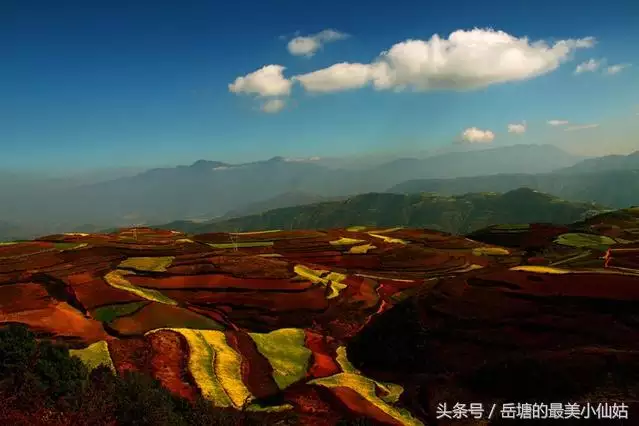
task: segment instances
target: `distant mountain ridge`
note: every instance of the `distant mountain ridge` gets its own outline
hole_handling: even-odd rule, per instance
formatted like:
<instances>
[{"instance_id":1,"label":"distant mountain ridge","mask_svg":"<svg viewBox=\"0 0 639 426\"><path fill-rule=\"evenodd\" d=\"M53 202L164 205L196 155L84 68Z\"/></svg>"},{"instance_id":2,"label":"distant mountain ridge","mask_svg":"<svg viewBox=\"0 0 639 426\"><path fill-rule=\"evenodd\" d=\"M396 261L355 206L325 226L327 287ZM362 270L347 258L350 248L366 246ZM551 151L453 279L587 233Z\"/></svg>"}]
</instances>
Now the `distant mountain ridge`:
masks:
<instances>
[{"instance_id":1,"label":"distant mountain ridge","mask_svg":"<svg viewBox=\"0 0 639 426\"><path fill-rule=\"evenodd\" d=\"M344 228L352 226L428 228L458 234L463 234L495 224L544 222L553 223L573 223L595 213L606 211L604 207L589 203L578 203L570 202L526 188L521 188L504 194L488 193L473 193L451 197L429 194L403 194L372 193L359 195L345 200L276 209L261 214L207 223L172 222L158 227L191 233L254 231L276 229L317 229Z\"/></svg>"},{"instance_id":2,"label":"distant mountain ridge","mask_svg":"<svg viewBox=\"0 0 639 426\"><path fill-rule=\"evenodd\" d=\"M608 171L635 170L639 170L639 150L627 155L612 155L589 159L586 159L572 166L571 166L556 171L558 172L565 173L592 173Z\"/></svg>"},{"instance_id":3,"label":"distant mountain ridge","mask_svg":"<svg viewBox=\"0 0 639 426\"><path fill-rule=\"evenodd\" d=\"M444 179L424 179L407 181L387 189L391 193L410 193L433 192L445 195L457 195L469 192L486 191L505 192L521 187L526 187L543 192L555 195L565 199L583 202L595 202L616 208L622 208L632 205L639 204L639 170L613 170L611 171L584 173L570 173L563 171L553 173L533 175L525 174L503 174L466 178Z\"/></svg>"},{"instance_id":4,"label":"distant mountain ridge","mask_svg":"<svg viewBox=\"0 0 639 426\"><path fill-rule=\"evenodd\" d=\"M331 159L274 157L267 160L236 164L221 161L199 160L189 165L151 169L137 174L102 182L67 186L62 181L53 185L32 180L9 179L0 183L0 219L29 228L45 229L49 232L63 232L74 229L80 224L88 224L98 229L169 222L177 219L234 216L307 202L285 201L286 194L307 194L310 202L375 192L383 192L409 181L424 179L462 179L458 182L439 185L443 194L489 191L504 192L523 186L527 186L572 200L595 201L602 204L621 207L636 203L629 192L634 184L625 180L637 180L633 175L620 173L613 178L601 176L582 182L556 177L552 185L536 184L537 180L543 182L548 174L573 175L567 169L583 160L551 145L515 145L504 147L437 153L424 158L397 159L366 168L349 168L329 167ZM498 173L527 173L526 177L518 177L506 185L499 183ZM435 189L416 188L416 192L439 191ZM570 191L560 190L564 186L575 188ZM486 182L486 186L478 186L476 182Z\"/></svg>"}]
</instances>

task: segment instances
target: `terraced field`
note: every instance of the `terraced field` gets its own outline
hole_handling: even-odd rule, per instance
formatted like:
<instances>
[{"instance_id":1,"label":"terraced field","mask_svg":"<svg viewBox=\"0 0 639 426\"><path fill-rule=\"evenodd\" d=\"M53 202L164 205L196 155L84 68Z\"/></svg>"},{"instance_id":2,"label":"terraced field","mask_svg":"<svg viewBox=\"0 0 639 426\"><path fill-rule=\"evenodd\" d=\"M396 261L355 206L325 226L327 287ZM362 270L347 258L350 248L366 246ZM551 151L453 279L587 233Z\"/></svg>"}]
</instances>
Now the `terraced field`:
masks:
<instances>
[{"instance_id":1,"label":"terraced field","mask_svg":"<svg viewBox=\"0 0 639 426\"><path fill-rule=\"evenodd\" d=\"M493 227L466 237L419 229L371 229L360 227L323 231L285 231L192 235L142 228L110 234L60 234L32 241L0 244L0 323L23 322L38 333L68 342L76 355L91 368L104 364L119 374L132 369L149 372L174 393L190 399L200 393L216 406L255 411L294 410L303 425L331 425L344 418L367 417L378 424L401 425L433 424L433 398L451 395L469 400L490 399L502 383L473 385L468 377L509 353L541 354L536 358L539 366L564 360L559 354L596 348L609 360L613 351L624 351L625 357L616 357L617 366L639 354L639 326L629 318L639 305L639 233L639 211L630 209L615 215L603 215L569 227L532 224ZM589 333L576 333L589 320ZM421 353L421 361L410 357Z\"/></svg>"}]
</instances>

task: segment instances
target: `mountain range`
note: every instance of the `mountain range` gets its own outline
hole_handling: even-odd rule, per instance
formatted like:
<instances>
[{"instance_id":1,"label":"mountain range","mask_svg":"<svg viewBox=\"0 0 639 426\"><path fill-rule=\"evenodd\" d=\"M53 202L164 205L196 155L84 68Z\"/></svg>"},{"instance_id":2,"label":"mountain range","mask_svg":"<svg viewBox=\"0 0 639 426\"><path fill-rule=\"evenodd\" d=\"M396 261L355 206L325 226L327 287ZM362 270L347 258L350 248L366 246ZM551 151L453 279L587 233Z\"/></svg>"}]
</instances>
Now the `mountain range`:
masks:
<instances>
[{"instance_id":1,"label":"mountain range","mask_svg":"<svg viewBox=\"0 0 639 426\"><path fill-rule=\"evenodd\" d=\"M157 168L100 182L92 180L80 185L76 179L45 180L23 175L3 175L0 184L0 219L4 221L6 230L0 237L19 235L28 238L46 233L163 223L178 220L202 220L243 216L278 208L344 198L372 192L412 193L423 192L437 192L443 195L461 195L466 193L487 191L506 192L522 187L528 187L573 201L593 202L612 207L624 207L639 203L638 179L635 170L639 170L639 153L590 159L572 155L552 145L515 145L506 147L439 153L422 158L396 159L363 167L344 168L344 163L335 159L332 167L330 159L289 159L277 156L268 160L239 164L202 160L187 166Z\"/></svg>"}]
</instances>

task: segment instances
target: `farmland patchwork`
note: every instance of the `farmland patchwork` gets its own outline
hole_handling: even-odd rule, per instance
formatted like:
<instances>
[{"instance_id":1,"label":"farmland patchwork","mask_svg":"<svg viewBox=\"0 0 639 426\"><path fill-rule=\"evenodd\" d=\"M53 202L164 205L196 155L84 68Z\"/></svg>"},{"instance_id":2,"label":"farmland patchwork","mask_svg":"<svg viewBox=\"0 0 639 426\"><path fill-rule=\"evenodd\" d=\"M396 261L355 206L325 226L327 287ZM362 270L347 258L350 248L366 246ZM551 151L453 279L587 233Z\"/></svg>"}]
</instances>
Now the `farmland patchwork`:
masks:
<instances>
[{"instance_id":1,"label":"farmland patchwork","mask_svg":"<svg viewBox=\"0 0 639 426\"><path fill-rule=\"evenodd\" d=\"M130 370L148 371L173 392L189 399L200 393L215 406L254 411L295 411L304 424L332 424L343 418L366 417L382 425L420 425L428 423L429 411L411 372L400 373L412 363L434 377L427 386L458 378L452 373L474 368L467 360L450 370L463 351L475 351L485 338L509 349L517 339L501 342L498 337L472 337L463 328L487 320L493 326L512 313L504 334L539 311L534 303L550 303L560 296L572 301L588 299L578 315L590 316L590 309L604 309L602 303L639 301L639 238L636 221L628 219L626 227L617 218L608 226L604 218L566 228L532 224L491 227L466 238L435 231L398 228L370 229L363 227L322 231L279 231L193 235L142 228L109 234L59 234L28 242L0 243L0 323L24 323L35 331L64 340L74 348L70 352L91 368L102 365L120 374ZM409 340L391 343L405 334L437 349L428 353L430 361L401 361L413 347ZM549 331L539 331L536 336L521 340L530 349L553 341ZM593 314L593 327L609 327L609 341L617 338L605 315ZM540 318L541 322L570 329L575 320ZM447 323L459 333L440 340L439 327ZM468 396L465 379L454 382L459 394ZM401 327L385 326L396 316ZM624 211L627 216L639 217L637 209ZM546 315L556 311L544 304ZM555 315L571 311L566 306ZM444 395L435 388L431 395Z\"/></svg>"}]
</instances>

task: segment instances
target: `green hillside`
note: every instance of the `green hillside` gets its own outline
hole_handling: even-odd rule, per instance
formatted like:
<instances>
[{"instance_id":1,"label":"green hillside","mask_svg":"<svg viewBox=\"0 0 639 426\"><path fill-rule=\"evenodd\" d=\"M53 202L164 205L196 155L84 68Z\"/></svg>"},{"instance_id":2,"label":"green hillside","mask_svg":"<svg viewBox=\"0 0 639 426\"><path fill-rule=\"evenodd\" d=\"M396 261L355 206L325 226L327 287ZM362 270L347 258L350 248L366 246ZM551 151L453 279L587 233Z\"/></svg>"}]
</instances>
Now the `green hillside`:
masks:
<instances>
[{"instance_id":1,"label":"green hillside","mask_svg":"<svg viewBox=\"0 0 639 426\"><path fill-rule=\"evenodd\" d=\"M356 196L343 201L325 202L316 204L278 209L259 214L210 223L174 222L159 227L166 229L174 229L192 233L247 231L270 229L321 229L346 227L360 225L378 227L404 226L429 228L452 233L466 233L495 224L505 224L538 222L571 223L606 209L590 203L576 203L524 188L504 193L472 193L459 196L444 196L433 194L405 194L371 193Z\"/></svg>"},{"instance_id":2,"label":"green hillside","mask_svg":"<svg viewBox=\"0 0 639 426\"><path fill-rule=\"evenodd\" d=\"M388 193L409 193L432 192L448 195L458 195L470 192L484 191L507 192L517 188L526 187L573 201L594 202L615 208L622 208L632 205L639 204L639 170L612 170L585 172L581 171L583 167L575 169L574 173L569 169L547 174L499 174L471 177L463 177L451 179L421 179L407 181L389 188Z\"/></svg>"}]
</instances>

